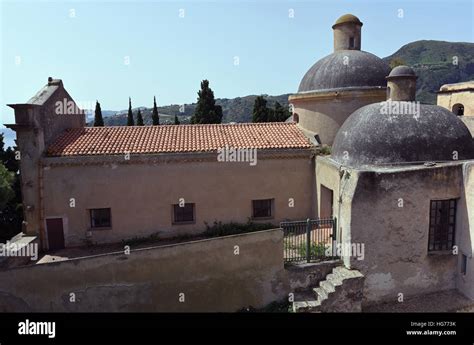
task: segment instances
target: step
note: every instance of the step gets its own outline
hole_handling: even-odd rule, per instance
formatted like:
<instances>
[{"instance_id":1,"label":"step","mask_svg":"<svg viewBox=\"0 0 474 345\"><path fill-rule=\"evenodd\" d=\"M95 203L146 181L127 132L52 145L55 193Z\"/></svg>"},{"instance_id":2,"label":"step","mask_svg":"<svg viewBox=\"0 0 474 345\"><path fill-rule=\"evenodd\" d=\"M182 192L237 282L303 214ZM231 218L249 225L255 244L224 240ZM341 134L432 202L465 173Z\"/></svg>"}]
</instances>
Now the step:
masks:
<instances>
[{"instance_id":1,"label":"step","mask_svg":"<svg viewBox=\"0 0 474 345\"><path fill-rule=\"evenodd\" d=\"M320 287L316 287L318 288L313 288L314 293L315 293L318 298L318 302L319 300L321 303L325 300L329 298L329 293L324 289Z\"/></svg>"},{"instance_id":2,"label":"step","mask_svg":"<svg viewBox=\"0 0 474 345\"><path fill-rule=\"evenodd\" d=\"M363 276L359 271L355 270L350 270L346 268L343 266L338 266L333 269L333 273L339 277L339 278L346 279L358 278L362 278Z\"/></svg>"},{"instance_id":3,"label":"step","mask_svg":"<svg viewBox=\"0 0 474 345\"><path fill-rule=\"evenodd\" d=\"M318 307L321 305L320 301L316 300L310 300L306 301L297 301L293 302L293 312L297 313L298 312L306 312L317 311Z\"/></svg>"},{"instance_id":4,"label":"step","mask_svg":"<svg viewBox=\"0 0 474 345\"><path fill-rule=\"evenodd\" d=\"M334 273L331 273L327 275L325 280L329 281L335 286L339 286L343 284L343 280L344 278L339 275Z\"/></svg>"},{"instance_id":5,"label":"step","mask_svg":"<svg viewBox=\"0 0 474 345\"><path fill-rule=\"evenodd\" d=\"M329 293L335 292L335 287L330 281L324 280L325 281L321 281L319 285L320 285L321 288L325 289L328 293L329 296Z\"/></svg>"}]
</instances>

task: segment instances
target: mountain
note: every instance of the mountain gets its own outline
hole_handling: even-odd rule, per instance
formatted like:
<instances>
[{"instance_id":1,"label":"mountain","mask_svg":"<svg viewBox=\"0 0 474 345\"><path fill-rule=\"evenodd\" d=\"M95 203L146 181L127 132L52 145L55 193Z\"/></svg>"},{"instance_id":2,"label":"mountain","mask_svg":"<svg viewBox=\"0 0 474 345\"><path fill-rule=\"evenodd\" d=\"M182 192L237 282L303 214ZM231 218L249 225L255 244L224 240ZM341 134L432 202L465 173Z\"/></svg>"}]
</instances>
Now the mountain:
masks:
<instances>
[{"instance_id":1,"label":"mountain","mask_svg":"<svg viewBox=\"0 0 474 345\"><path fill-rule=\"evenodd\" d=\"M418 75L417 86L417 100L424 103L436 104L436 93L443 84L455 83L463 81L474 80L474 43L455 42L451 42L427 40L421 40L404 45L398 51L383 59L389 63L395 58L404 64L411 66Z\"/></svg>"},{"instance_id":2,"label":"mountain","mask_svg":"<svg viewBox=\"0 0 474 345\"><path fill-rule=\"evenodd\" d=\"M389 63L394 59L415 69L418 76L417 85L417 100L423 103L436 104L436 93L443 84L454 83L463 81L474 80L474 43L422 40L407 44L391 55L383 59ZM223 107L223 122L251 122L253 106L256 94L242 97L216 99L216 103ZM174 116L177 115L181 123L189 123L190 119L194 112L196 104L192 104L163 106L158 108L162 123L174 123ZM123 110L112 116L104 116L105 125L126 125L127 110ZM273 107L276 101L286 107L288 106L288 93L277 96L266 96L269 106ZM151 108L141 108L145 124L151 124Z\"/></svg>"}]
</instances>

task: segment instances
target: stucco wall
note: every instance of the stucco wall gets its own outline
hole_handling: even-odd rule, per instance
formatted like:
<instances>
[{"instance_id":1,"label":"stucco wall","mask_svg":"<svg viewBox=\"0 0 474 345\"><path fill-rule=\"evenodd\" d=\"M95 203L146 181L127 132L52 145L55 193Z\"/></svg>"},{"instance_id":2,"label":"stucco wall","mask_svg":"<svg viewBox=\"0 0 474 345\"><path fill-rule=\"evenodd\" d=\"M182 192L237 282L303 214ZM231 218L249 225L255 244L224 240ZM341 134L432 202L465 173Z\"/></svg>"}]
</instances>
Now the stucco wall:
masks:
<instances>
[{"instance_id":1,"label":"stucco wall","mask_svg":"<svg viewBox=\"0 0 474 345\"><path fill-rule=\"evenodd\" d=\"M289 290L287 274L283 266L283 233L281 229L270 230L153 248L134 250L128 255L119 253L46 264L22 267L0 272L0 311L31 311L54 312L75 311L146 312L190 312L203 311L232 312L248 306L258 308L286 297ZM70 302L71 293L75 294L76 302ZM179 301L180 293L184 293L184 302ZM235 245L239 250L239 255L235 255Z\"/></svg>"},{"instance_id":2,"label":"stucco wall","mask_svg":"<svg viewBox=\"0 0 474 345\"><path fill-rule=\"evenodd\" d=\"M474 162L469 163L465 163L463 167L463 191L460 199L458 203L457 218L456 220L459 226L460 230L457 237L457 245L459 246L459 250L456 285L459 291L460 291L469 298L474 299L474 259L473 261L474 249L473 243L474 239ZM461 264L462 254L466 255L467 259L466 273L464 276L461 272Z\"/></svg>"},{"instance_id":3,"label":"stucco wall","mask_svg":"<svg viewBox=\"0 0 474 345\"><path fill-rule=\"evenodd\" d=\"M474 116L474 91L463 91L461 92L445 93L439 93L437 99L437 105L444 107L450 111L452 111L453 106L458 103L463 104L464 108L464 116Z\"/></svg>"},{"instance_id":4,"label":"stucco wall","mask_svg":"<svg viewBox=\"0 0 474 345\"><path fill-rule=\"evenodd\" d=\"M131 157L130 164L124 164L124 159L102 164L85 165L62 166L48 165L44 170L44 199L45 217L63 217L66 247L84 244L86 233L90 228L89 208L111 208L112 228L108 230L92 230L92 241L97 243L114 242L135 237L144 237L158 232L162 237L167 237L199 232L205 229L205 222L212 225L213 221L232 222L246 222L252 215L252 200L274 198L274 218L259 221L277 224L284 220L302 220L312 215L314 194L314 165L307 150L300 158L286 158L266 159L258 153L258 162L254 167L246 163L231 163L217 162L216 158L210 161L198 162L186 162L186 159L170 163L159 161L154 163L149 160L134 164L135 157ZM172 225L172 204L177 204L181 197L188 203L195 203L196 224ZM70 208L71 198L74 198L75 206ZM75 158L75 165L82 160ZM45 165L52 161L62 160L46 160Z\"/></svg>"},{"instance_id":5,"label":"stucco wall","mask_svg":"<svg viewBox=\"0 0 474 345\"><path fill-rule=\"evenodd\" d=\"M468 128L471 133L471 134L474 138L474 116L460 116L459 118L461 119Z\"/></svg>"},{"instance_id":6,"label":"stucco wall","mask_svg":"<svg viewBox=\"0 0 474 345\"><path fill-rule=\"evenodd\" d=\"M462 173L461 164L449 164L441 167L413 167L405 169L380 169L369 171L359 171L357 187L352 202L351 231L351 243L365 244L365 256L364 261L351 257L351 267L358 269L366 276L364 292L365 303L381 300L396 301L399 293L403 293L403 297L454 288L456 271L457 257L450 251L436 255L428 253L428 247L430 200L458 198L462 195ZM456 226L456 233L461 232L459 222ZM401 201L404 207L399 207Z\"/></svg>"},{"instance_id":7,"label":"stucco wall","mask_svg":"<svg viewBox=\"0 0 474 345\"><path fill-rule=\"evenodd\" d=\"M323 144L333 145L332 144L337 132L346 119L357 109L368 104L384 101L386 98L386 88L363 90L305 94L303 93L289 96L289 101L294 107L294 112L298 114L299 118L299 125L303 128L307 130L318 134Z\"/></svg>"}]
</instances>

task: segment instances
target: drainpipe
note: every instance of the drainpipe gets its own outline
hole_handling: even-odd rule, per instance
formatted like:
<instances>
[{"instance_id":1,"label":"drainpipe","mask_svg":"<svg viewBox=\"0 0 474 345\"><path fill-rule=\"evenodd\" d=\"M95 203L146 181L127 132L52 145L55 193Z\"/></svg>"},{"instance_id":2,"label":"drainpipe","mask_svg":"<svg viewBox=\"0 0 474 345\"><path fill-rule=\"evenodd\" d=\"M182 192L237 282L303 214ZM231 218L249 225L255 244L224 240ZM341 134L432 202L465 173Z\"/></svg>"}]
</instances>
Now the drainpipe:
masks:
<instances>
[{"instance_id":1,"label":"drainpipe","mask_svg":"<svg viewBox=\"0 0 474 345\"><path fill-rule=\"evenodd\" d=\"M45 233L44 216L44 199L43 192L44 188L43 173L43 165L40 158L38 165L38 177L39 199L39 216L40 220L39 224L40 241L41 250L44 250L46 247L45 239L46 239Z\"/></svg>"}]
</instances>

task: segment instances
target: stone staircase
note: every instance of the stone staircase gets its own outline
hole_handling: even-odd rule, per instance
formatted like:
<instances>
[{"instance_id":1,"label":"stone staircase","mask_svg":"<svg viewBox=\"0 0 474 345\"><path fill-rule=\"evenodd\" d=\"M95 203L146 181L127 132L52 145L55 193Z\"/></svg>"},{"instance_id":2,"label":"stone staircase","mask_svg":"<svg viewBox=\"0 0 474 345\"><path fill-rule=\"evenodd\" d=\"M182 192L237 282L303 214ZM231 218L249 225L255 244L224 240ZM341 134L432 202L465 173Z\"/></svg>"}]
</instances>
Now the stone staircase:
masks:
<instances>
[{"instance_id":1,"label":"stone staircase","mask_svg":"<svg viewBox=\"0 0 474 345\"><path fill-rule=\"evenodd\" d=\"M331 273L327 275L325 279L319 282L319 287L315 287L308 291L299 292L295 293L295 300L293 303L293 312L361 312L361 303L363 295L364 276L358 270L350 270L342 266L338 266L333 269Z\"/></svg>"}]
</instances>

